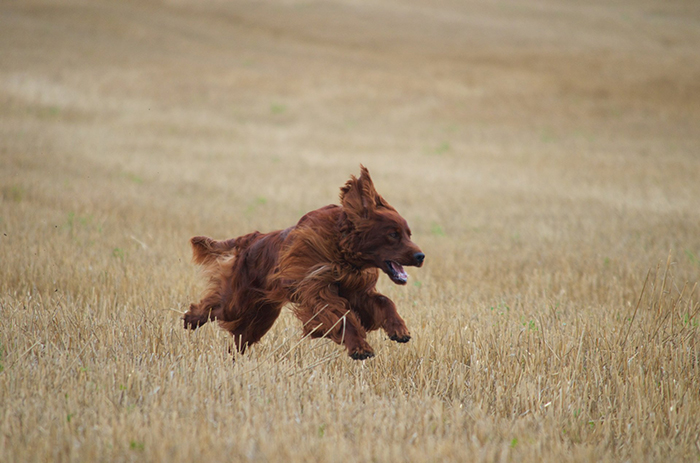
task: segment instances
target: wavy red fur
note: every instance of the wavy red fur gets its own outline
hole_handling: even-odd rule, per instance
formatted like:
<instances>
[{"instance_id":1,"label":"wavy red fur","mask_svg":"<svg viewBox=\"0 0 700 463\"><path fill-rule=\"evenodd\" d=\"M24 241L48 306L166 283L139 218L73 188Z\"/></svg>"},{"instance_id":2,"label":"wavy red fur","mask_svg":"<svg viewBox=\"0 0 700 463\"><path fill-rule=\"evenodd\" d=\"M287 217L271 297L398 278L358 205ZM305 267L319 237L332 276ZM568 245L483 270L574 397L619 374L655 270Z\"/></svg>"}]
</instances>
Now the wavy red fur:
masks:
<instances>
[{"instance_id":1,"label":"wavy red fur","mask_svg":"<svg viewBox=\"0 0 700 463\"><path fill-rule=\"evenodd\" d=\"M241 352L259 340L272 326L285 303L292 303L294 314L301 320L304 333L312 337L327 337L345 346L351 358L364 359L374 355L373 349L366 341L366 332L382 328L393 341L408 342L410 333L392 301L375 289L381 269L397 284L407 283L403 265L422 266L424 255L411 240L411 233L407 223L376 191L367 169L362 165L360 178L353 177L341 188L341 205L330 205L305 214L293 227L267 233L255 232L221 242L202 236L191 238L194 262L203 266L208 285L200 302L192 305L184 317L184 327L194 329L213 319L234 336L236 345Z\"/></svg>"}]
</instances>

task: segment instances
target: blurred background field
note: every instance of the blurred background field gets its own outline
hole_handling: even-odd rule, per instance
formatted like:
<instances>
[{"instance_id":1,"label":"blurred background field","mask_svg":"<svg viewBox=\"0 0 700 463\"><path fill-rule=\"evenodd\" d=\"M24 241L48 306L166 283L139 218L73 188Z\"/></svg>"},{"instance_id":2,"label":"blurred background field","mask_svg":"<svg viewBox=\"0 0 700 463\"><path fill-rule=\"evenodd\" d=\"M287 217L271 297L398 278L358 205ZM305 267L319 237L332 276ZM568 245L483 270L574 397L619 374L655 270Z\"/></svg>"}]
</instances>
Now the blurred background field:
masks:
<instances>
[{"instance_id":1,"label":"blurred background field","mask_svg":"<svg viewBox=\"0 0 700 463\"><path fill-rule=\"evenodd\" d=\"M566 2L562 1L175 1L4 1L0 8L0 461L525 461L698 461L700 455L700 246L700 4L693 1ZM190 260L189 237L202 234L220 239L291 226L305 212L337 201L339 188L362 163L370 169L379 192L406 217L427 258L423 269L411 269L408 287L396 287L383 277L379 288L395 300L414 337L407 345L392 343L380 332L369 336L378 357L355 363L330 341L300 341L300 327L289 311L250 353L231 362L228 337L211 325L190 334L181 329L180 315L198 296L203 284Z\"/></svg>"}]
</instances>

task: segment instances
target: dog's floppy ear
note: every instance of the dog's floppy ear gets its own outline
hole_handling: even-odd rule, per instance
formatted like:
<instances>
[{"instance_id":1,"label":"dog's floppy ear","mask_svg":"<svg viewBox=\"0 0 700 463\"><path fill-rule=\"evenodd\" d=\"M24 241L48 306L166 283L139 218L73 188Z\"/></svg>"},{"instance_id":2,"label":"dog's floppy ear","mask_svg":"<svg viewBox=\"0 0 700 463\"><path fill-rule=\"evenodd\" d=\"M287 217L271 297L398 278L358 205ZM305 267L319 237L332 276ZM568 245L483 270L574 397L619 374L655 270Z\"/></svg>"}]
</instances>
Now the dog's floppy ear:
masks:
<instances>
[{"instance_id":1,"label":"dog's floppy ear","mask_svg":"<svg viewBox=\"0 0 700 463\"><path fill-rule=\"evenodd\" d=\"M365 166L360 165L361 170L361 174L359 178L352 176L341 189L340 199L343 207L351 218L368 218L375 209L382 207L389 207L385 201L376 191L368 170Z\"/></svg>"}]
</instances>

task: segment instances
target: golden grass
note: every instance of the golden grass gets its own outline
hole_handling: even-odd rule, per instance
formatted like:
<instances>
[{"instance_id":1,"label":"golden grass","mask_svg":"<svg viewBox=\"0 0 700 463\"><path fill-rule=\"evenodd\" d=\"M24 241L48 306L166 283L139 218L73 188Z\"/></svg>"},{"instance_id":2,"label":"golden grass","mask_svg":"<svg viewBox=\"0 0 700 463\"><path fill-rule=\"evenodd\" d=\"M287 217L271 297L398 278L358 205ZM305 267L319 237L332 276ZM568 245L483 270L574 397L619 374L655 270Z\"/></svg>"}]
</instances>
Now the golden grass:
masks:
<instances>
[{"instance_id":1,"label":"golden grass","mask_svg":"<svg viewBox=\"0 0 700 463\"><path fill-rule=\"evenodd\" d=\"M565 2L512 6L476 2L328 4L180 2L166 4L107 2L12 2L0 5L0 343L0 461L693 461L700 460L700 304L695 283L700 280L700 181L698 14L696 3L579 6ZM306 211L337 201L338 189L362 161L370 168L379 192L406 217L427 257L424 268L410 270L409 286L398 288L382 277L380 289L395 300L414 337L407 345L392 344L381 332L369 335L378 356L365 362L354 362L330 341L301 341L299 324L287 310L258 346L232 361L229 338L213 325L187 333L178 318L202 288L187 243L195 233L220 238L290 226Z\"/></svg>"}]
</instances>

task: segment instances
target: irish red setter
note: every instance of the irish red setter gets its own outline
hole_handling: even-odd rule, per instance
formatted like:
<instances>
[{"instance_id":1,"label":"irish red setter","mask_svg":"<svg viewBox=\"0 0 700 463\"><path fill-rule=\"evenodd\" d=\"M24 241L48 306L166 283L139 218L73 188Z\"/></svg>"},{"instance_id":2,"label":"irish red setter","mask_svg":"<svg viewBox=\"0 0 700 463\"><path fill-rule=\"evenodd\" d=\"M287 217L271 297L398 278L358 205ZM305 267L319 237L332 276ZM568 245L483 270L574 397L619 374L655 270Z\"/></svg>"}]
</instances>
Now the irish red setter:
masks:
<instances>
[{"instance_id":1,"label":"irish red setter","mask_svg":"<svg viewBox=\"0 0 700 463\"><path fill-rule=\"evenodd\" d=\"M422 266L425 256L411 240L411 232L405 219L377 193L367 169L362 165L360 178L353 177L341 188L340 205L329 205L306 214L293 227L268 233L255 232L222 242L199 236L191 239L194 261L203 266L209 285L201 302L191 305L184 317L184 328L195 329L210 320L217 320L220 326L231 333L240 352L261 339L278 317L284 304L291 301L295 315L302 321L304 334L314 338L325 337L345 346L351 358L361 360L374 356L373 350L366 340L366 332L382 328L392 340L402 343L410 341L410 333L391 300L375 290L380 268L396 284L405 285L408 277L403 266Z\"/></svg>"}]
</instances>

